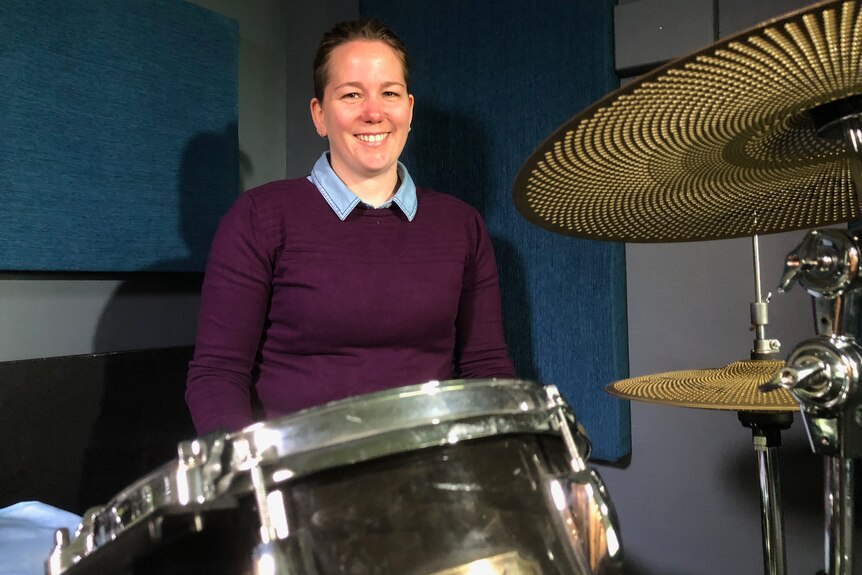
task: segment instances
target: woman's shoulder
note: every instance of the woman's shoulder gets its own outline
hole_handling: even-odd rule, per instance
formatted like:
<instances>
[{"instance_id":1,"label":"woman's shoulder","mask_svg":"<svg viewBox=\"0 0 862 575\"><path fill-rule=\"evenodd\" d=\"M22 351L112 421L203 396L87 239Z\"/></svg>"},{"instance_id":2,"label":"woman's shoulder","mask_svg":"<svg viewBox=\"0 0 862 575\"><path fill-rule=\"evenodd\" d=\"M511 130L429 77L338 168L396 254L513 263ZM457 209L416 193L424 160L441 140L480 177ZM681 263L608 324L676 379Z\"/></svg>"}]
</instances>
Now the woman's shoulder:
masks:
<instances>
[{"instance_id":1,"label":"woman's shoulder","mask_svg":"<svg viewBox=\"0 0 862 575\"><path fill-rule=\"evenodd\" d=\"M277 229L284 226L286 222L307 217L310 206L314 212L313 207L319 194L313 184L301 178L271 181L252 188L240 194L226 214L225 218L245 226L261 226L265 229Z\"/></svg>"},{"instance_id":2,"label":"woman's shoulder","mask_svg":"<svg viewBox=\"0 0 862 575\"><path fill-rule=\"evenodd\" d=\"M419 211L426 210L436 215L447 216L447 217L458 216L469 219L481 219L478 212L473 206L462 200L450 194L436 191L430 188L421 188L417 187L417 197L419 204Z\"/></svg>"},{"instance_id":3,"label":"woman's shoulder","mask_svg":"<svg viewBox=\"0 0 862 575\"><path fill-rule=\"evenodd\" d=\"M311 182L304 178L271 181L247 190L239 196L232 207L232 211L250 214L254 218L263 218L268 220L279 221L299 217L292 215L305 213L310 209L316 209L320 194Z\"/></svg>"}]
</instances>

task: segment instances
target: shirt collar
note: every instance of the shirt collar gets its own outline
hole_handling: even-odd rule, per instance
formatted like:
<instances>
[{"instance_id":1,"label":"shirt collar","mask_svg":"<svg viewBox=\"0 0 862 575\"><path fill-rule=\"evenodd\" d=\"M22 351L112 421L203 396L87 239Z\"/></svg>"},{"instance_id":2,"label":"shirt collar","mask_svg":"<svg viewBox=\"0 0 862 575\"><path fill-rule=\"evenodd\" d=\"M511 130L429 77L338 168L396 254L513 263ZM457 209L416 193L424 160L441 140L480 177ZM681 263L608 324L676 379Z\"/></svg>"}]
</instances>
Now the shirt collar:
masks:
<instances>
[{"instance_id":1,"label":"shirt collar","mask_svg":"<svg viewBox=\"0 0 862 575\"><path fill-rule=\"evenodd\" d=\"M316 162L308 178L317 188L338 217L343 221L356 206L361 202L360 198L347 188L331 167L328 158L328 153L324 152ZM402 163L398 162L397 167L400 184L398 189L392 199L381 207L388 207L393 203L398 206L410 222L414 218L418 207L416 187L407 170Z\"/></svg>"}]
</instances>

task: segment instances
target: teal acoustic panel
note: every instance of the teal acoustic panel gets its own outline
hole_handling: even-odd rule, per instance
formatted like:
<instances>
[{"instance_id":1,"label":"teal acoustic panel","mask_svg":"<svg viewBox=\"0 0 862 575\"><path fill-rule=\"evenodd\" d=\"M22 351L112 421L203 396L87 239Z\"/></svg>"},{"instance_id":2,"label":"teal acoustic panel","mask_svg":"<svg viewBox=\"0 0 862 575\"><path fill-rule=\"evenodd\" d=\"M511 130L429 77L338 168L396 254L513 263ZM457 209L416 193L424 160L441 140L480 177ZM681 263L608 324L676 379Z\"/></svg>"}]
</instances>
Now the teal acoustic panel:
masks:
<instances>
[{"instance_id":1,"label":"teal acoustic panel","mask_svg":"<svg viewBox=\"0 0 862 575\"><path fill-rule=\"evenodd\" d=\"M513 2L483 2L476 0L436 0L432 2L403 2L399 0L360 0L361 15L378 17L391 26L407 45L412 62L410 90L416 98L414 118L404 160L418 184L430 186L462 198L482 212L493 239L500 273L507 341L520 376L559 386L592 440L596 459L617 460L630 452L629 404L607 395L603 387L628 375L624 245L559 236L529 224L519 215L512 200L512 186L517 171L535 148L565 121L619 85L613 63L613 0L552 0Z\"/></svg>"},{"instance_id":2,"label":"teal acoustic panel","mask_svg":"<svg viewBox=\"0 0 862 575\"><path fill-rule=\"evenodd\" d=\"M3 0L0 4L0 269L31 271L202 271L208 246L218 220L238 192L237 96L238 26L235 21L182 0Z\"/></svg>"}]
</instances>

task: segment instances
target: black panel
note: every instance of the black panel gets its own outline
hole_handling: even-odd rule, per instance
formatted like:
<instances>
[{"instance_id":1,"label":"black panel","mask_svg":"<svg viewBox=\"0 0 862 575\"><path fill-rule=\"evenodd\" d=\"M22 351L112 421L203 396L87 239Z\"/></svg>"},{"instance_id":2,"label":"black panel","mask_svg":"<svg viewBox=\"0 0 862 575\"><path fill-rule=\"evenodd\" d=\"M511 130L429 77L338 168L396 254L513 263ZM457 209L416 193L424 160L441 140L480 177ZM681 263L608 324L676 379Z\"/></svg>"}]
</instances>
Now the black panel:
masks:
<instances>
[{"instance_id":1,"label":"black panel","mask_svg":"<svg viewBox=\"0 0 862 575\"><path fill-rule=\"evenodd\" d=\"M184 401L185 377L192 346L139 351L60 357L0 363L0 429L3 439L0 443L0 507L24 500L36 500L81 514L89 507L104 503L124 487L175 456L177 441L194 437L194 429Z\"/></svg>"}]
</instances>

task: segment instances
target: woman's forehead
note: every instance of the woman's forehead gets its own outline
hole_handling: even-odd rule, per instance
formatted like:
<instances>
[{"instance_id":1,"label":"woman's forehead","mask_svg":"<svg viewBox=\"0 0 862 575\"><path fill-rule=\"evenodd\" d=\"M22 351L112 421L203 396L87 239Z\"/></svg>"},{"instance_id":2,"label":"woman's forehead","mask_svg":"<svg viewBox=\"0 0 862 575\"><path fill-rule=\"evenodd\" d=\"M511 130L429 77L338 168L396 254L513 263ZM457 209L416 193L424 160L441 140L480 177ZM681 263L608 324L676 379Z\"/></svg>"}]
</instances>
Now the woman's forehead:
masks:
<instances>
[{"instance_id":1,"label":"woman's forehead","mask_svg":"<svg viewBox=\"0 0 862 575\"><path fill-rule=\"evenodd\" d=\"M328 64L328 83L333 84L352 81L362 81L375 79L382 82L405 84L403 64L401 59L396 51L385 43L378 41L354 40L343 44L335 48L332 52Z\"/></svg>"}]
</instances>

